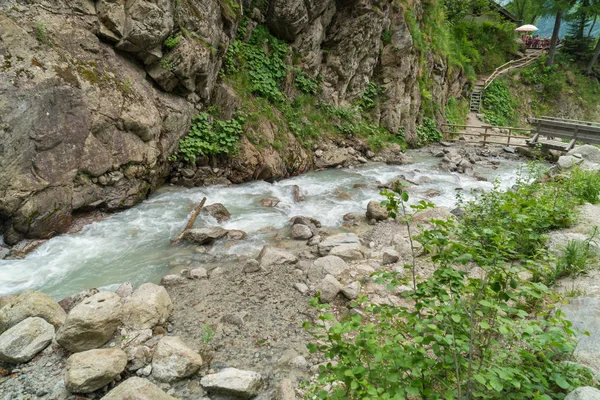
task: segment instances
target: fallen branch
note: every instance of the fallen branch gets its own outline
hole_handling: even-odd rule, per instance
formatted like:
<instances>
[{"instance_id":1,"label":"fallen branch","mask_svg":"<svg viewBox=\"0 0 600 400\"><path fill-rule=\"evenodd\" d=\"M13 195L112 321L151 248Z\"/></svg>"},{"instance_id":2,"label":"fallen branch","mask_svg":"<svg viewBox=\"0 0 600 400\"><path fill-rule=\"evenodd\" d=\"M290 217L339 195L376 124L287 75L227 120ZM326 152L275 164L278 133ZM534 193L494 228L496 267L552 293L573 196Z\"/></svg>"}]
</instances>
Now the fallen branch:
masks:
<instances>
[{"instance_id":1,"label":"fallen branch","mask_svg":"<svg viewBox=\"0 0 600 400\"><path fill-rule=\"evenodd\" d=\"M183 238L184 233L188 230L192 228L197 217L197 216L207 200L205 196L197 207L196 207L184 229L177 238L177 239L171 241L171 243L175 243L179 241Z\"/></svg>"}]
</instances>

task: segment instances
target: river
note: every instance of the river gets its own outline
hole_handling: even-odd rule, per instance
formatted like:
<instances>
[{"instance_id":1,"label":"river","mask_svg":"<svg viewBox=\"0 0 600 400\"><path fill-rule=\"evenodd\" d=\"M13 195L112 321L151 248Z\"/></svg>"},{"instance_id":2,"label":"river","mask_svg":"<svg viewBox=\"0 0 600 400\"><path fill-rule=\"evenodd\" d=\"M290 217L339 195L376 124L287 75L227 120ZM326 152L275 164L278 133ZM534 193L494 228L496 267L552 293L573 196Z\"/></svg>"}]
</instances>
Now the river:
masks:
<instances>
[{"instance_id":1,"label":"river","mask_svg":"<svg viewBox=\"0 0 600 400\"><path fill-rule=\"evenodd\" d=\"M487 183L468 176L440 171L435 167L440 160L422 151L409 152L415 162L411 164L398 166L379 164L369 164L353 169L336 169L310 173L271 184L261 181L227 187L219 186L192 188L165 186L139 205L86 226L80 232L59 236L47 241L22 260L0 260L0 296L29 289L39 290L59 299L91 287L114 289L120 283L130 281L136 286L145 282L158 282L162 276L184 264L234 260L238 255L255 256L277 231L288 224L291 217L298 215L314 217L327 227L339 227L344 214L352 212L363 213L369 200L380 199L377 182L388 182L401 175L416 182L424 175L432 181L415 187L411 201L429 200L439 206L454 207L458 187L469 197L472 189L491 189L493 180L498 180L502 188L514 184L519 163L498 158L498 166L477 166L476 171L489 179ZM223 203L232 214L232 218L221 225L228 229L240 229L248 232L248 239L231 246L231 242L213 246L206 255L195 252L195 246L170 244L170 240L178 235L185 225L191 211L205 195L208 203ZM260 207L259 200L267 196L275 196L282 201L274 208ZM217 225L211 216L199 216L195 227ZM293 185L298 185L305 200L298 203L293 202ZM425 197L425 191L435 188L440 194L432 198ZM354 184L366 184L366 187L354 188Z\"/></svg>"}]
</instances>

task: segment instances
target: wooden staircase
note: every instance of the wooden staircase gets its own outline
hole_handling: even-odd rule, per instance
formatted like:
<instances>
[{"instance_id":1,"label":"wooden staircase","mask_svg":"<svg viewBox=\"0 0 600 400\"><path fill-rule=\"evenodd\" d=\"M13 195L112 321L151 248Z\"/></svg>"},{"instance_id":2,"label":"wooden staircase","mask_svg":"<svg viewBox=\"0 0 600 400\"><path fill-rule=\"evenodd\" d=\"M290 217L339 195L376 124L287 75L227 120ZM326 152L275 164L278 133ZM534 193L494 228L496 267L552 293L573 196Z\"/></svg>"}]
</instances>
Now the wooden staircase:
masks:
<instances>
[{"instance_id":1,"label":"wooden staircase","mask_svg":"<svg viewBox=\"0 0 600 400\"><path fill-rule=\"evenodd\" d=\"M471 112L480 113L484 86L483 82L479 81L475 83L470 99L470 105L469 107Z\"/></svg>"}]
</instances>

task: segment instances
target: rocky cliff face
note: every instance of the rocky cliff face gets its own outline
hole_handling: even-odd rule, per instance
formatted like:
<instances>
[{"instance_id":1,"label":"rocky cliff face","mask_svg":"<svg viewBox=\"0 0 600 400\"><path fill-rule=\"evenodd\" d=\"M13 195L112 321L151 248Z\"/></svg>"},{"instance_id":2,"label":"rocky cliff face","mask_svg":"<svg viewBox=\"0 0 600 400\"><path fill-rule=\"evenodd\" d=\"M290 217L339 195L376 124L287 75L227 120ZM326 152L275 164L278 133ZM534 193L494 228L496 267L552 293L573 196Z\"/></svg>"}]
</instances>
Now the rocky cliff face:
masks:
<instances>
[{"instance_id":1,"label":"rocky cliff face","mask_svg":"<svg viewBox=\"0 0 600 400\"><path fill-rule=\"evenodd\" d=\"M214 103L226 104L231 110L237 107L235 92L218 82L218 74L227 48L234 38L242 16L267 25L275 35L290 42L302 69L310 76L323 79L322 99L340 106L360 96L372 80L378 82L384 90L384 100L373 113L383 126L394 132L403 126L408 140L414 140L421 101L418 83L419 73L429 74L435 84L434 98L443 106L449 95L458 96L465 80L458 73L450 74L443 60L432 60L421 66L404 18L404 11L391 0L273 0L261 3L264 8L253 6L256 1L216 0L52 0L7 0L0 5L0 228L6 243L13 244L24 238L47 238L67 230L74 213L93 209L114 210L130 206L144 199L151 190L161 184L172 168L167 158L176 151L179 139L186 135L192 115ZM365 144L326 141L311 149L304 148L289 131L284 149L260 148L242 137L239 156L231 160L199 159L195 166L180 166L174 180L190 184L215 183L222 177L234 183L255 179L278 179L314 168L344 164L341 153L356 161L368 153ZM254 133L272 142L274 127L265 122ZM176 31L180 37L178 45L170 49L163 43ZM391 39L383 43L382 33L389 32ZM388 158L398 160L397 148Z\"/></svg>"}]
</instances>

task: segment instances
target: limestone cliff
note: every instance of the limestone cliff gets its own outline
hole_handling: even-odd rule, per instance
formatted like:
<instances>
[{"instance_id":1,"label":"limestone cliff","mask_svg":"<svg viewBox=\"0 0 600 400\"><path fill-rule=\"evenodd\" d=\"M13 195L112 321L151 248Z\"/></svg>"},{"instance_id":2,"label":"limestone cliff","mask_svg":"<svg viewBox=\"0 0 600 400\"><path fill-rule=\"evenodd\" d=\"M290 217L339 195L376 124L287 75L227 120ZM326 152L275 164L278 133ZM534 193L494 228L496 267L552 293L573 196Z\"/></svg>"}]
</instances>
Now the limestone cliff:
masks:
<instances>
[{"instance_id":1,"label":"limestone cliff","mask_svg":"<svg viewBox=\"0 0 600 400\"><path fill-rule=\"evenodd\" d=\"M422 104L418 78L424 74L433 82L432 96L442 109L449 96L459 96L465 81L459 71L450 72L443 59L423 60L414 46L400 2L389 0L278 0L264 1L208 0L8 0L0 3L0 232L9 245L25 238L47 238L66 231L75 212L94 209L113 210L131 206L142 200L169 175L173 165L167 160L177 149L179 140L188 133L191 117L215 102L235 110L237 96L225 85L219 83L219 72L225 55L243 17L267 25L275 35L291 44L297 63L308 76L322 78L322 100L341 106L359 97L372 81L384 88L383 100L373 112L374 118L393 133L404 127L407 140L413 142ZM350 157L357 161L369 152L362 141L328 140L306 149L291 132L283 132L287 142L283 148L260 148L243 136L236 159L199 158L193 166L179 165L177 176L188 175L186 184L203 184L224 181L239 182L255 179L278 179L314 168L340 165ZM265 120L254 133L268 143L273 140L274 126ZM385 160L401 159L399 148L387 149ZM176 32L180 41L174 49L164 44ZM444 116L438 111L436 117L440 122ZM383 43L384 32L391 38Z\"/></svg>"}]
</instances>

